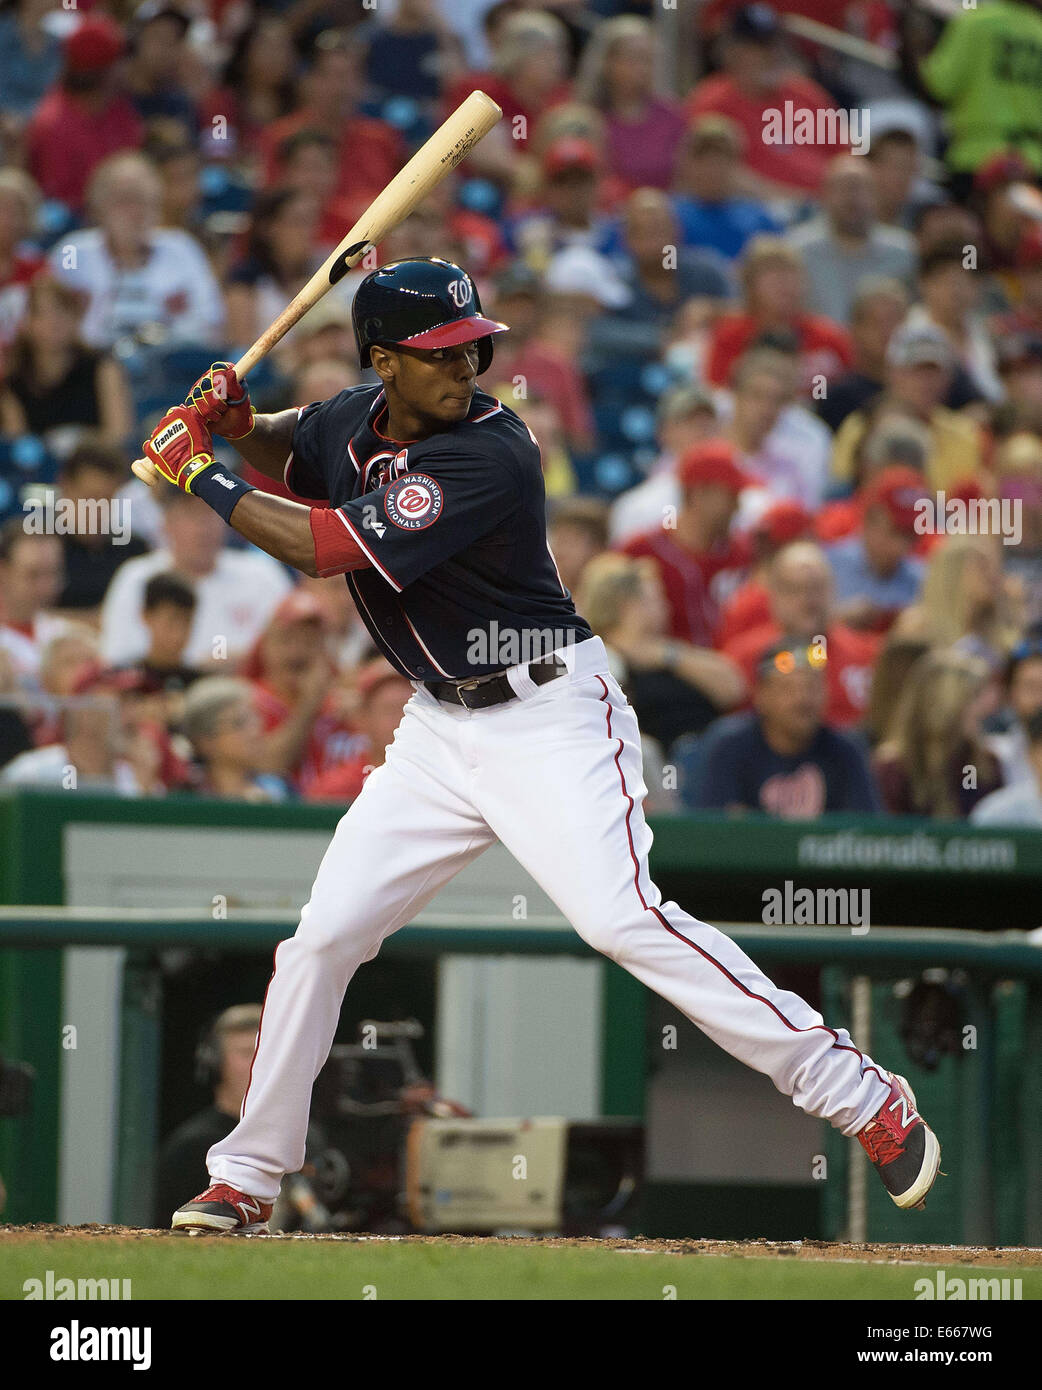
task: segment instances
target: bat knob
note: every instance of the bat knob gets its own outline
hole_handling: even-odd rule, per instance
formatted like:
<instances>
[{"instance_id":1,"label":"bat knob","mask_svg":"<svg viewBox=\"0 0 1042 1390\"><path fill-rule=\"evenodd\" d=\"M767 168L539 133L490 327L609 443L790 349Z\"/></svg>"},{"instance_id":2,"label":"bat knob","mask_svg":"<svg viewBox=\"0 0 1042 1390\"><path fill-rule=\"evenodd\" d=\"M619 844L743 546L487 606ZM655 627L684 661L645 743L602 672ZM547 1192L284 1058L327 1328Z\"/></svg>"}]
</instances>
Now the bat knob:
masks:
<instances>
[{"instance_id":1,"label":"bat knob","mask_svg":"<svg viewBox=\"0 0 1042 1390\"><path fill-rule=\"evenodd\" d=\"M149 460L143 458L132 461L131 469L136 476L151 487L157 487L162 477Z\"/></svg>"}]
</instances>

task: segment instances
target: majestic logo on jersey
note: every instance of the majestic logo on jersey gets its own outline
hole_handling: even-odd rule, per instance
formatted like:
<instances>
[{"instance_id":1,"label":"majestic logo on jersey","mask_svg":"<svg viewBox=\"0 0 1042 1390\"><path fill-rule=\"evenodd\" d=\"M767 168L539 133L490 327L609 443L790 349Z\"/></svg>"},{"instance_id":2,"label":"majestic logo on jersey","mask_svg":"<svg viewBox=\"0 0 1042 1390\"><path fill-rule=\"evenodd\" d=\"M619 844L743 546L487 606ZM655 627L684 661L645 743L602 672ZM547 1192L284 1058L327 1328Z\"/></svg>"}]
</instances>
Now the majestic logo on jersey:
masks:
<instances>
[{"instance_id":1,"label":"majestic logo on jersey","mask_svg":"<svg viewBox=\"0 0 1042 1390\"><path fill-rule=\"evenodd\" d=\"M432 524L441 512L443 504L443 493L440 485L431 476L413 472L392 485L384 495L384 508L391 522L403 529L412 530L424 529Z\"/></svg>"}]
</instances>

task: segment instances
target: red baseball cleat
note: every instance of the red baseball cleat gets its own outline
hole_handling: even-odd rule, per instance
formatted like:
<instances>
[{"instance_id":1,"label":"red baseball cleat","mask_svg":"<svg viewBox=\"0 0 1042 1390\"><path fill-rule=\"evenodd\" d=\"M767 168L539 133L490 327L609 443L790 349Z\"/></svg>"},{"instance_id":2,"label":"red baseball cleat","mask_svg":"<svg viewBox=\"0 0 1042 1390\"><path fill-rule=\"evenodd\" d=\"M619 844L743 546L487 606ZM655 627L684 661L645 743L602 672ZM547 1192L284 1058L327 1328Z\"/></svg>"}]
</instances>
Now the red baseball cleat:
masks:
<instances>
[{"instance_id":1,"label":"red baseball cleat","mask_svg":"<svg viewBox=\"0 0 1042 1390\"><path fill-rule=\"evenodd\" d=\"M916 1099L907 1080L892 1073L890 1094L876 1115L856 1136L869 1156L894 1203L902 1209L925 1206L925 1197L932 1187L939 1169L940 1147L937 1138L916 1110Z\"/></svg>"},{"instance_id":2,"label":"red baseball cleat","mask_svg":"<svg viewBox=\"0 0 1042 1390\"><path fill-rule=\"evenodd\" d=\"M206 1191L181 1207L173 1214L171 1226L175 1229L245 1233L266 1232L274 1204L250 1196L225 1183L215 1181Z\"/></svg>"}]
</instances>

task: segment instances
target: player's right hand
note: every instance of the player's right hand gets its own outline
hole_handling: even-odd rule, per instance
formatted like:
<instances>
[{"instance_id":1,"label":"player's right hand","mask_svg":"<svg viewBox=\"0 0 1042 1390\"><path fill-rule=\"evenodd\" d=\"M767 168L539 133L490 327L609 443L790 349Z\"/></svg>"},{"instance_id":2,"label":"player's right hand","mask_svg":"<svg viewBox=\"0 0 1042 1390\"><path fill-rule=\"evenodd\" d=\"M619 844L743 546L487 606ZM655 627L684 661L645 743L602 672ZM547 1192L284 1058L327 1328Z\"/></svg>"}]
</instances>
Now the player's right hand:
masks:
<instances>
[{"instance_id":1,"label":"player's right hand","mask_svg":"<svg viewBox=\"0 0 1042 1390\"><path fill-rule=\"evenodd\" d=\"M208 372L193 385L185 401L186 406L194 409L212 433L233 441L243 438L253 430L254 414L247 386L238 380L233 363L220 361L212 364Z\"/></svg>"},{"instance_id":2,"label":"player's right hand","mask_svg":"<svg viewBox=\"0 0 1042 1390\"><path fill-rule=\"evenodd\" d=\"M143 446L144 454L166 480L186 492L190 493L192 480L215 463L211 433L194 410L187 406L177 406L165 413Z\"/></svg>"}]
</instances>

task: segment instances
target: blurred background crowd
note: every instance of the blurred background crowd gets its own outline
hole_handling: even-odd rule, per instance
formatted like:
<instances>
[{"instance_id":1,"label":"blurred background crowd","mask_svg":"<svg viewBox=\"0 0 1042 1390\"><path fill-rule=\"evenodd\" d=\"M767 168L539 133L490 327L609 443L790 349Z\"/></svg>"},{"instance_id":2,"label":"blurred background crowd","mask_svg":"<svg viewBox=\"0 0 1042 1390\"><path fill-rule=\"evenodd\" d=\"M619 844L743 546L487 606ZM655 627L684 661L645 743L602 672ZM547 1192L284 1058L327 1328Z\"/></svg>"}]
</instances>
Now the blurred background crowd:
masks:
<instances>
[{"instance_id":1,"label":"blurred background crowd","mask_svg":"<svg viewBox=\"0 0 1042 1390\"><path fill-rule=\"evenodd\" d=\"M1042 8L1028 0L922 0L627 3L623 0L102 0L9 0L0 11L0 785L348 802L383 755L412 687L374 653L341 579L306 580L238 539L206 505L167 487L151 494L128 468L153 423L216 358L235 359L290 299L405 160L471 89L487 90L506 115L482 146L250 375L258 410L306 404L362 381L349 320L352 290L372 265L412 254L455 258L475 276L485 310L510 325L481 384L525 418L542 446L553 553L579 608L605 642L645 733L650 812L711 808L797 818L848 810L1042 826ZM851 113L848 131L818 120L814 139L765 139L765 112Z\"/></svg>"}]
</instances>

